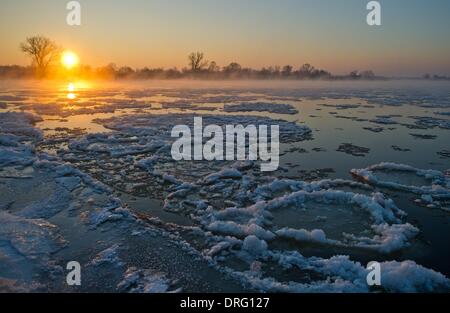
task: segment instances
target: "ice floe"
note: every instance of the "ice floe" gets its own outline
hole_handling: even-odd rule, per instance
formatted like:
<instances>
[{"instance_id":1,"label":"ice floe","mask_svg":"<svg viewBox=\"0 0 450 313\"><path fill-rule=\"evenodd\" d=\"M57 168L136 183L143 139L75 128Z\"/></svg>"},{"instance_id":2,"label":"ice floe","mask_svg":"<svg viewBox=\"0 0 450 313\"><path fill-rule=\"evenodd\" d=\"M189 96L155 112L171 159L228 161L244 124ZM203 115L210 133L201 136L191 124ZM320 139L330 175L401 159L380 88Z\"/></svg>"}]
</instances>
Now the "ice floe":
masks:
<instances>
[{"instance_id":1,"label":"ice floe","mask_svg":"<svg viewBox=\"0 0 450 313\"><path fill-rule=\"evenodd\" d=\"M379 163L364 169L352 169L351 172L354 176L371 184L377 186L409 192L420 196L415 202L425 202L429 208L441 208L446 211L447 204L450 197L450 179L448 175L438 170L427 170L415 168L408 165L392 163Z\"/></svg>"},{"instance_id":2,"label":"ice floe","mask_svg":"<svg viewBox=\"0 0 450 313\"><path fill-rule=\"evenodd\" d=\"M434 118L434 117L414 116L410 117L415 120L415 125L425 128L425 129L438 127L444 129L450 129L450 120Z\"/></svg>"},{"instance_id":3,"label":"ice floe","mask_svg":"<svg viewBox=\"0 0 450 313\"><path fill-rule=\"evenodd\" d=\"M111 118L109 119L97 119L96 121L108 128L119 131L140 136L159 135L161 140L163 140L170 137L170 132L174 125L185 125L192 126L194 121L194 116L201 116L190 114L162 114L158 115L148 114L138 114ZM218 125L222 127L225 125L254 125L257 127L260 125L270 125L275 124L279 125L281 142L294 142L304 140L309 138L311 134L311 129L304 125L300 125L296 123L283 120L247 115L201 115L204 125Z\"/></svg>"},{"instance_id":4,"label":"ice floe","mask_svg":"<svg viewBox=\"0 0 450 313\"><path fill-rule=\"evenodd\" d=\"M363 169L352 169L351 173L357 177L358 177L370 184L389 188L412 192L418 194L427 194L441 198L445 198L450 197L450 178L440 171L428 169L429 170L419 169L408 165L385 162L383 163L379 163ZM422 178L428 181L428 185L410 185L395 181L397 173L405 173ZM380 179L376 174L384 171L388 175L392 177L391 180L386 180Z\"/></svg>"},{"instance_id":5,"label":"ice floe","mask_svg":"<svg viewBox=\"0 0 450 313\"><path fill-rule=\"evenodd\" d=\"M260 102L248 102L250 103L230 104L224 104L224 112L266 112L280 114L297 114L298 110L289 104L270 103Z\"/></svg>"},{"instance_id":6,"label":"ice floe","mask_svg":"<svg viewBox=\"0 0 450 313\"><path fill-rule=\"evenodd\" d=\"M354 156L363 157L368 153L370 152L370 148L361 147L350 143L341 143L336 151L343 152Z\"/></svg>"},{"instance_id":7,"label":"ice floe","mask_svg":"<svg viewBox=\"0 0 450 313\"><path fill-rule=\"evenodd\" d=\"M33 126L36 123L42 121L42 118L36 115L30 113L22 112L4 112L0 114L0 133L11 134L17 136L22 139L27 139L38 140L42 139L42 132Z\"/></svg>"},{"instance_id":8,"label":"ice floe","mask_svg":"<svg viewBox=\"0 0 450 313\"><path fill-rule=\"evenodd\" d=\"M281 252L266 252L266 257L276 261L281 266L291 271L297 269L311 272L310 276L321 277L317 280L306 279L302 282L289 281L281 282L272 277L262 277L258 272L250 271L239 272L228 268L227 272L237 279L241 280L243 284L250 286L255 289L266 292L287 292L291 293L316 292L351 292L369 292L370 288L365 281L369 271L358 262L351 261L348 256L335 256L328 259L314 257L306 258L296 251ZM381 290L392 292L442 292L448 290L450 286L450 280L443 275L439 273L421 266L412 261L397 262L393 261L380 263L381 271Z\"/></svg>"},{"instance_id":9,"label":"ice floe","mask_svg":"<svg viewBox=\"0 0 450 313\"><path fill-rule=\"evenodd\" d=\"M120 245L116 244L98 253L96 257L91 261L90 261L89 265L94 266L100 266L104 264L110 264L116 267L120 267L124 265L119 256L119 246Z\"/></svg>"},{"instance_id":10,"label":"ice floe","mask_svg":"<svg viewBox=\"0 0 450 313\"><path fill-rule=\"evenodd\" d=\"M171 286L173 283L167 279L163 273L154 273L153 271L146 269L138 269L135 267L131 267L127 269L124 275L124 279L117 285L118 291L122 292L139 293L168 293L179 292L183 290L180 288L171 290Z\"/></svg>"},{"instance_id":11,"label":"ice floe","mask_svg":"<svg viewBox=\"0 0 450 313\"><path fill-rule=\"evenodd\" d=\"M395 256L416 241L420 225L411 225L405 221L406 213L376 187L386 187L415 193L423 205L438 205L449 198L449 179L445 173L432 170L420 170L402 164L384 163L352 172L362 182L339 179L315 180L321 177L299 172L295 179L283 179L282 174L261 175L255 161L211 163L194 162L176 163L169 157L170 131L175 124L192 125L194 114L128 114L94 120L112 131L104 134L87 134L83 131L51 127L55 131L71 135L57 148L54 157L43 153L39 143L43 134L32 125L41 120L35 114L0 112L0 177L6 180L5 189L18 184L37 190L36 183L47 186L45 196L33 197L24 204L6 199L0 203L0 221L8 228L0 228L0 251L10 264L20 264L8 271L0 264L0 285L4 281L2 277L17 269L26 273L19 277L33 286L40 286L47 290L51 284L43 286L31 279L33 272L24 270L32 263L48 272L57 271L50 258L68 244L70 253L79 245L74 237L91 238L94 243L81 244L87 252L83 257L91 271L100 272L102 268L112 266L111 276L118 276L117 280L107 279L105 290L128 292L164 292L181 291L181 284L171 279L179 270L175 259L191 256L253 291L276 292L367 292L371 291L418 292L449 291L450 283L444 275L410 261L381 261L382 285L379 289L368 287L366 282L367 268L348 256L306 257L301 254L304 247L334 251L364 251L384 259ZM414 94L389 90L369 93L355 89L344 93L340 91L295 90L280 91L267 89L255 90L255 94L246 95L240 90L183 90L147 89L120 93L116 90L93 91L82 94L69 111L62 98L52 103L20 103L17 107L41 114L65 116L83 114L110 113L120 109L159 110L158 102L163 110L217 110L223 102L225 113L251 111L281 114L297 114L296 107L263 101L298 101L302 99L350 99L356 97L369 103L371 108L385 105L400 106L406 104L437 107L450 107L450 98L446 95ZM311 138L311 129L305 125L261 116L220 114L202 114L204 122L210 124L280 124L281 143L294 143ZM161 207L137 213L118 197L125 193L130 197L139 195L162 201ZM447 129L443 119L409 117L414 119L413 127ZM384 125L397 123L393 116L378 116L374 119L334 114L338 117ZM366 155L370 149L345 143L337 150L355 155ZM322 105L342 112L368 106L364 104ZM165 96L174 99L132 101L113 97L118 95L140 98ZM173 214L188 225L165 222L159 215ZM149 252L166 257L162 265L158 258L145 259ZM368 131L381 132L385 127L366 127ZM203 284L209 274L196 276ZM183 263L184 269L195 271L195 267ZM25 101L25 98L10 98L4 101ZM58 141L44 138L50 146ZM408 177L395 175L403 171ZM424 179L427 184L414 184ZM88 272L88 279L96 275ZM58 227L54 223L65 221Z\"/></svg>"}]
</instances>

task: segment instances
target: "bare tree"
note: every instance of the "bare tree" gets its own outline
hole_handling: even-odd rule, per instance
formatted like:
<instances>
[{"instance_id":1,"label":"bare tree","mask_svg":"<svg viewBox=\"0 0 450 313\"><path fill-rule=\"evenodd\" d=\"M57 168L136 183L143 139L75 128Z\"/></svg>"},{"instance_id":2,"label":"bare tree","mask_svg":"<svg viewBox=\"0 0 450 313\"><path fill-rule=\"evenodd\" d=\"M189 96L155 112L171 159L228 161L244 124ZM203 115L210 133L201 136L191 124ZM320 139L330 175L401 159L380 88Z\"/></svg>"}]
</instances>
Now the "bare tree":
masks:
<instances>
[{"instance_id":1,"label":"bare tree","mask_svg":"<svg viewBox=\"0 0 450 313\"><path fill-rule=\"evenodd\" d=\"M192 52L188 57L189 61L189 65L191 69L192 72L196 72L200 71L207 66L209 62L205 60L204 59L204 53L202 52Z\"/></svg>"},{"instance_id":2,"label":"bare tree","mask_svg":"<svg viewBox=\"0 0 450 313\"><path fill-rule=\"evenodd\" d=\"M35 36L31 37L28 37L25 42L20 44L20 48L25 54L29 55L32 59L33 66L35 66L39 76L44 76L46 73L50 65L54 62L60 57L62 49L55 43L48 38L41 36Z\"/></svg>"},{"instance_id":3,"label":"bare tree","mask_svg":"<svg viewBox=\"0 0 450 313\"><path fill-rule=\"evenodd\" d=\"M241 71L242 70L242 66L239 63L233 62L223 68L223 71L226 73L237 73Z\"/></svg>"},{"instance_id":4,"label":"bare tree","mask_svg":"<svg viewBox=\"0 0 450 313\"><path fill-rule=\"evenodd\" d=\"M305 64L304 64L300 67L299 72L302 77L310 77L312 73L313 73L315 69L314 66L311 65L307 63Z\"/></svg>"},{"instance_id":5,"label":"bare tree","mask_svg":"<svg viewBox=\"0 0 450 313\"><path fill-rule=\"evenodd\" d=\"M375 75L373 71L371 70L365 70L360 73L360 76L364 79L374 79L375 77Z\"/></svg>"},{"instance_id":6,"label":"bare tree","mask_svg":"<svg viewBox=\"0 0 450 313\"><path fill-rule=\"evenodd\" d=\"M220 70L220 68L215 61L211 61L213 62L210 62L208 69L208 71L213 73L221 71Z\"/></svg>"},{"instance_id":7,"label":"bare tree","mask_svg":"<svg viewBox=\"0 0 450 313\"><path fill-rule=\"evenodd\" d=\"M357 79L361 77L361 76L358 70L353 70L355 71L350 72L349 77L353 79Z\"/></svg>"},{"instance_id":8,"label":"bare tree","mask_svg":"<svg viewBox=\"0 0 450 313\"><path fill-rule=\"evenodd\" d=\"M282 76L287 77L289 77L291 75L293 68L291 65L285 65L282 70Z\"/></svg>"}]
</instances>

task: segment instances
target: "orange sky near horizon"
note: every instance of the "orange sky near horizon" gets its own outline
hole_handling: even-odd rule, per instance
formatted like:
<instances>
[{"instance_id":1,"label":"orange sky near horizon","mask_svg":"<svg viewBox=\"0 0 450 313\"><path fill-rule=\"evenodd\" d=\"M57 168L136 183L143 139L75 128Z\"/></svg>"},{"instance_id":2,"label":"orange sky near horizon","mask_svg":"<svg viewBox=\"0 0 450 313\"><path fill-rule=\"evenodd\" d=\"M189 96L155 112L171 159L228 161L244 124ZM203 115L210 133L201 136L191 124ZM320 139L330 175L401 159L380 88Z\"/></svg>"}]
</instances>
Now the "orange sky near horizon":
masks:
<instances>
[{"instance_id":1,"label":"orange sky near horizon","mask_svg":"<svg viewBox=\"0 0 450 313\"><path fill-rule=\"evenodd\" d=\"M395 76L421 75L425 73L450 74L450 42L447 38L450 23L445 10L450 8L449 1L433 0L428 8L421 0L383 2L383 26L371 27L365 23L367 0L349 0L342 4L327 0L273 0L249 1L225 0L210 1L200 0L175 0L85 1L80 1L82 8L82 25L71 27L65 23L66 14L65 1L49 0L36 1L26 0L2 0L0 18L0 64L13 64L26 65L30 60L19 51L19 43L28 36L42 34L51 38L66 48L77 53L81 63L99 67L113 62L120 66L127 65L135 68L146 67L181 68L187 66L187 55L194 51L203 51L209 61L216 61L221 67L235 61L246 67L258 68L269 66L292 64L295 68L306 62L339 75L355 70L373 69L377 74Z\"/></svg>"}]
</instances>

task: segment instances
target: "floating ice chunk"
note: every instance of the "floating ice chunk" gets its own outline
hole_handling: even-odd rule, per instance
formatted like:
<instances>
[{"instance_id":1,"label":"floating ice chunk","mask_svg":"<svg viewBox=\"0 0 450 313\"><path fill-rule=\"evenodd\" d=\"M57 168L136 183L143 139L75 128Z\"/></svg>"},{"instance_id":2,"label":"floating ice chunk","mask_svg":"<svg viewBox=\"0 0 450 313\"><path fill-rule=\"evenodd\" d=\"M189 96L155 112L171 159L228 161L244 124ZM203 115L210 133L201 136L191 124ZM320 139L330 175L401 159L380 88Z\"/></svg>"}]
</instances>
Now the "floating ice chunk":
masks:
<instances>
[{"instance_id":1,"label":"floating ice chunk","mask_svg":"<svg viewBox=\"0 0 450 313\"><path fill-rule=\"evenodd\" d=\"M428 203L432 203L433 201L433 199L431 195L425 194L423 195L421 195L421 199L426 202Z\"/></svg>"},{"instance_id":2,"label":"floating ice chunk","mask_svg":"<svg viewBox=\"0 0 450 313\"><path fill-rule=\"evenodd\" d=\"M20 141L37 141L42 139L42 133L33 126L34 123L41 120L41 118L29 113L19 112L7 112L3 113L0 113L0 166L18 165L25 166L32 164L35 160L34 149L31 144L24 144Z\"/></svg>"},{"instance_id":3,"label":"floating ice chunk","mask_svg":"<svg viewBox=\"0 0 450 313\"><path fill-rule=\"evenodd\" d=\"M106 264L110 264L116 267L120 267L124 265L119 256L119 248L120 248L118 244L116 244L98 253L95 257L89 264L90 265L94 266L98 266Z\"/></svg>"},{"instance_id":4,"label":"floating ice chunk","mask_svg":"<svg viewBox=\"0 0 450 313\"><path fill-rule=\"evenodd\" d=\"M181 292L181 288L174 290L170 290L172 284L166 277L163 273L156 272L146 269L138 269L135 267L131 267L127 269L124 275L124 279L116 286L120 292L141 293L154 293Z\"/></svg>"},{"instance_id":5,"label":"floating ice chunk","mask_svg":"<svg viewBox=\"0 0 450 313\"><path fill-rule=\"evenodd\" d=\"M91 225L95 227L107 222L123 221L130 220L134 220L135 218L131 212L128 209L120 207L120 205L116 203L112 203L112 204L106 207L96 209L90 213L89 221Z\"/></svg>"},{"instance_id":6,"label":"floating ice chunk","mask_svg":"<svg viewBox=\"0 0 450 313\"><path fill-rule=\"evenodd\" d=\"M250 102L246 103L234 104L233 105L227 104L224 105L224 112L250 112L252 111L257 112L266 112L280 114L297 114L299 111L292 106L293 105L287 104L272 103L258 102L255 103Z\"/></svg>"},{"instance_id":7,"label":"floating ice chunk","mask_svg":"<svg viewBox=\"0 0 450 313\"><path fill-rule=\"evenodd\" d=\"M315 257L306 258L296 251L289 252L271 252L273 258L279 262L279 264L287 268L295 266L301 269L311 269L328 277L328 279L323 281L319 280L308 284L288 283L280 283L271 279L272 284L263 284L259 281L251 281L252 285L256 284L264 291L274 291L280 288L287 292L310 292L319 290L323 292L368 292L369 288L366 282L366 278L369 271L362 265L358 262L351 261L349 257L340 255L332 257L328 259ZM423 292L450 291L450 280L440 273L423 267L412 261L407 260L402 262L392 261L380 263L381 267L381 288L387 291L394 292Z\"/></svg>"},{"instance_id":8,"label":"floating ice chunk","mask_svg":"<svg viewBox=\"0 0 450 313\"><path fill-rule=\"evenodd\" d=\"M433 270L425 268L417 264L413 261L407 260L409 261L398 262L394 261L381 263L381 283L384 288L390 291L411 292L419 292L448 291L450 288L450 280L440 273Z\"/></svg>"},{"instance_id":9,"label":"floating ice chunk","mask_svg":"<svg viewBox=\"0 0 450 313\"><path fill-rule=\"evenodd\" d=\"M23 216L30 218L47 218L51 217L69 207L72 197L68 189L58 184L56 186L51 194L44 198L30 203L19 211L17 214Z\"/></svg>"},{"instance_id":10,"label":"floating ice chunk","mask_svg":"<svg viewBox=\"0 0 450 313\"><path fill-rule=\"evenodd\" d=\"M76 176L70 176L66 177L59 177L55 179L56 182L61 185L69 191L71 192L79 186L80 186L81 181L80 177Z\"/></svg>"},{"instance_id":11,"label":"floating ice chunk","mask_svg":"<svg viewBox=\"0 0 450 313\"><path fill-rule=\"evenodd\" d=\"M17 147L20 140L20 137L13 134L8 134L0 133L0 145L6 146L10 146Z\"/></svg>"},{"instance_id":12,"label":"floating ice chunk","mask_svg":"<svg viewBox=\"0 0 450 313\"><path fill-rule=\"evenodd\" d=\"M18 165L23 166L31 165L35 159L34 155L33 150L30 146L26 145L21 145L16 147L6 146L0 146L0 166L3 167L14 165Z\"/></svg>"},{"instance_id":13,"label":"floating ice chunk","mask_svg":"<svg viewBox=\"0 0 450 313\"><path fill-rule=\"evenodd\" d=\"M373 188L359 182L343 180L323 180L309 183L287 179L281 180L276 179L269 183L261 186L256 185L256 189L248 192L248 196L244 202L250 199L256 203L246 207L237 207L236 203L232 206L219 210L210 205L207 210L201 209L196 209L191 217L200 222L208 230L215 234L230 235L242 238L252 234L264 240L272 240L275 236L292 238L299 241L310 241L341 246L359 246L385 253L408 246L410 240L417 234L418 230L409 224L402 224L401 220L406 214L396 206L392 200L387 198L381 193L373 192ZM360 210L367 213L367 229L358 229L364 227L356 227L354 235L350 234L344 235L341 240L327 238L323 229L296 229L291 226L277 229L273 219L279 209L286 210L294 210L294 208L304 208L306 203L312 202L318 204L318 207L327 206L337 206L335 210L346 210L353 216L353 210ZM218 178L222 175L215 175L210 186L225 190L224 186ZM345 188L364 192L364 194L336 190L333 188ZM314 215L314 205L306 211L312 210L308 216ZM367 233L373 233L373 238L367 238ZM297 210L300 218L303 210ZM187 193L182 193L182 198L187 196ZM378 225L385 225L385 227L374 227ZM203 186L199 184L200 192ZM332 236L339 236L338 232ZM407 225L402 227L396 225Z\"/></svg>"},{"instance_id":14,"label":"floating ice chunk","mask_svg":"<svg viewBox=\"0 0 450 313\"><path fill-rule=\"evenodd\" d=\"M278 230L275 232L278 236L287 238L291 238L300 241L305 241L325 243L328 241L327 239L324 231L320 229L315 229L311 231L310 231L303 229L281 228L283 229Z\"/></svg>"},{"instance_id":15,"label":"floating ice chunk","mask_svg":"<svg viewBox=\"0 0 450 313\"><path fill-rule=\"evenodd\" d=\"M437 136L436 135L426 134L411 133L408 135L410 135L416 139L418 139L433 140L437 138Z\"/></svg>"},{"instance_id":16,"label":"floating ice chunk","mask_svg":"<svg viewBox=\"0 0 450 313\"><path fill-rule=\"evenodd\" d=\"M275 180L267 184L262 185L257 187L253 193L256 200L260 200L273 199L277 195L288 192L297 191L306 187L308 184L302 181L291 180L285 179L275 179Z\"/></svg>"},{"instance_id":17,"label":"floating ice chunk","mask_svg":"<svg viewBox=\"0 0 450 313\"><path fill-rule=\"evenodd\" d=\"M224 234L231 235L242 238L250 235L254 235L260 239L271 240L276 236L270 231L266 230L260 226L255 224L245 225L239 224L235 222L231 221L215 221L206 227L209 230L220 234Z\"/></svg>"},{"instance_id":18,"label":"floating ice chunk","mask_svg":"<svg viewBox=\"0 0 450 313\"><path fill-rule=\"evenodd\" d=\"M43 137L42 132L33 126L37 122L42 121L42 118L33 114L24 112L5 112L0 114L0 133L6 133L13 134L17 136L21 136L27 139L36 140L41 140Z\"/></svg>"},{"instance_id":19,"label":"floating ice chunk","mask_svg":"<svg viewBox=\"0 0 450 313\"><path fill-rule=\"evenodd\" d=\"M194 122L194 117L202 117L203 125L218 125L223 128L227 125L254 125L258 127L261 125L279 125L280 130L279 134L281 143L295 142L304 140L310 138L311 134L311 129L304 125L279 119L274 119L260 116L244 115L205 115L183 114L139 114L131 115L119 116L107 119L97 119L96 122L102 124L107 128L131 135L141 136L153 136L158 135L160 139L169 142L173 141L170 135L174 125L187 125L191 128Z\"/></svg>"},{"instance_id":20,"label":"floating ice chunk","mask_svg":"<svg viewBox=\"0 0 450 313\"><path fill-rule=\"evenodd\" d=\"M28 219L0 211L0 241L4 241L11 245L15 251L17 251L23 256L31 260L35 260L44 266L45 266L50 259L51 254L62 248L66 242L60 234L58 228L54 225L42 219Z\"/></svg>"},{"instance_id":21,"label":"floating ice chunk","mask_svg":"<svg viewBox=\"0 0 450 313\"><path fill-rule=\"evenodd\" d=\"M354 156L363 157L370 152L370 148L363 147L351 144L352 143L341 143L336 151L343 152Z\"/></svg>"},{"instance_id":22,"label":"floating ice chunk","mask_svg":"<svg viewBox=\"0 0 450 313\"><path fill-rule=\"evenodd\" d=\"M276 231L277 236L291 238L300 241L305 241L331 244L341 246L357 246L376 250L383 253L387 253L403 248L409 244L409 240L418 234L418 229L409 224L401 224L401 218L405 213L397 208L391 199L385 199L380 193L375 193L371 196L349 192L330 190L319 190L310 192L301 190L271 200L266 203L259 203L260 211L269 211L276 215L276 210L304 207L305 203L312 201L315 203L324 203L328 205L339 205L343 204L348 206L348 210L359 209L368 213L372 223L371 229L375 235L371 238L364 237L353 234L344 234L343 240L328 239L323 230L316 230L294 229L285 227Z\"/></svg>"},{"instance_id":23,"label":"floating ice chunk","mask_svg":"<svg viewBox=\"0 0 450 313\"><path fill-rule=\"evenodd\" d=\"M363 129L368 130L375 133L379 133L383 131L385 129L382 127L363 127Z\"/></svg>"},{"instance_id":24,"label":"floating ice chunk","mask_svg":"<svg viewBox=\"0 0 450 313\"><path fill-rule=\"evenodd\" d=\"M278 281L272 277L261 277L260 273L256 273L253 271L242 272L229 270L229 274L236 279L240 281L245 285L253 289L265 292L301 293L310 292L337 292L367 292L368 290L367 284L364 284L358 280L359 277L350 272L347 272L347 277L351 273L353 280L348 279L344 279L335 274L326 279L301 283L293 281L285 282ZM310 270L312 266L309 264L308 260L299 255L298 257L284 256L284 261L285 265L291 266L290 262L302 264L294 264L301 269L304 268ZM279 253L272 256L275 258L280 257ZM341 266L343 272L347 271ZM362 267L360 271L364 271Z\"/></svg>"},{"instance_id":25,"label":"floating ice chunk","mask_svg":"<svg viewBox=\"0 0 450 313\"><path fill-rule=\"evenodd\" d=\"M162 179L166 182L170 183L174 185L180 184L180 182L174 177L176 176L165 174L163 174L162 177Z\"/></svg>"},{"instance_id":26,"label":"floating ice chunk","mask_svg":"<svg viewBox=\"0 0 450 313\"><path fill-rule=\"evenodd\" d=\"M56 176L61 177L77 176L82 180L84 184L99 192L111 193L113 191L109 187L99 181L94 179L89 175L75 168L68 163L63 163L57 162L53 160L49 160L43 157L47 155L40 155L39 159L33 163L33 167L51 172L56 174Z\"/></svg>"},{"instance_id":27,"label":"floating ice chunk","mask_svg":"<svg viewBox=\"0 0 450 313\"><path fill-rule=\"evenodd\" d=\"M261 255L265 253L267 249L267 244L264 240L260 240L259 238L254 235L250 235L245 238L243 242L242 249L248 252L253 255L257 256Z\"/></svg>"},{"instance_id":28,"label":"floating ice chunk","mask_svg":"<svg viewBox=\"0 0 450 313\"><path fill-rule=\"evenodd\" d=\"M319 104L319 106L325 107L334 108L338 110L341 110L354 109L358 108L362 105L358 104Z\"/></svg>"},{"instance_id":29,"label":"floating ice chunk","mask_svg":"<svg viewBox=\"0 0 450 313\"><path fill-rule=\"evenodd\" d=\"M380 116L374 119L370 120L370 122L378 124L383 124L387 125L398 124L396 121L392 120L392 117L388 116Z\"/></svg>"},{"instance_id":30,"label":"floating ice chunk","mask_svg":"<svg viewBox=\"0 0 450 313\"><path fill-rule=\"evenodd\" d=\"M149 171L152 171L155 165L158 161L160 158L159 156L155 155L150 157L142 159L137 162L137 166Z\"/></svg>"},{"instance_id":31,"label":"floating ice chunk","mask_svg":"<svg viewBox=\"0 0 450 313\"><path fill-rule=\"evenodd\" d=\"M390 253L394 251L403 249L409 245L409 241L416 236L420 232L417 228L409 224L395 224L391 225L385 224L371 226L378 235L376 235L372 238L360 237L350 234L344 234L346 241L342 241L327 239L324 231L320 229L317 229L310 231L302 229L283 228L275 232L279 237L290 238L302 242L309 242L324 243L339 246L359 247L377 251L383 253Z\"/></svg>"},{"instance_id":32,"label":"floating ice chunk","mask_svg":"<svg viewBox=\"0 0 450 313\"><path fill-rule=\"evenodd\" d=\"M217 221L212 223L208 226L208 230L219 233L225 234L229 234L237 236L244 236L245 234L242 226L234 222L230 221Z\"/></svg>"},{"instance_id":33,"label":"floating ice chunk","mask_svg":"<svg viewBox=\"0 0 450 313\"><path fill-rule=\"evenodd\" d=\"M378 202L376 198L354 193L335 190L321 190L310 192L301 190L272 200L267 203L267 210L275 210L281 208L288 207L292 205L301 205L306 201L316 201L324 203L343 203L357 205L362 209L368 212L371 216L375 223L383 223L387 221L392 222L400 222L390 207L384 207Z\"/></svg>"},{"instance_id":34,"label":"floating ice chunk","mask_svg":"<svg viewBox=\"0 0 450 313\"><path fill-rule=\"evenodd\" d=\"M0 178L9 178L26 179L30 179L33 177L32 175L34 171L32 167L23 167L25 168L14 166L9 166L5 167L0 168Z\"/></svg>"},{"instance_id":35,"label":"floating ice chunk","mask_svg":"<svg viewBox=\"0 0 450 313\"><path fill-rule=\"evenodd\" d=\"M73 150L77 150L89 152L106 153L113 157L117 157L154 152L163 147L166 143L161 140L152 140L140 142L137 137L129 137L118 134L89 134L81 139L70 141L69 148Z\"/></svg>"},{"instance_id":36,"label":"floating ice chunk","mask_svg":"<svg viewBox=\"0 0 450 313\"><path fill-rule=\"evenodd\" d=\"M419 229L408 223L404 224L396 224L390 225L386 224L376 225L372 225L373 230L378 234L372 238L358 237L352 235L346 234L346 238L354 242L356 242L351 245L369 249L376 250L382 253L390 253L394 251L400 250L410 245L410 240L417 236Z\"/></svg>"},{"instance_id":37,"label":"floating ice chunk","mask_svg":"<svg viewBox=\"0 0 450 313\"><path fill-rule=\"evenodd\" d=\"M169 194L168 194L166 198L168 199L177 198L185 198L191 191L196 189L198 187L193 184L188 183L184 182L184 183L178 185L173 189L171 190L176 190Z\"/></svg>"},{"instance_id":38,"label":"floating ice chunk","mask_svg":"<svg viewBox=\"0 0 450 313\"><path fill-rule=\"evenodd\" d=\"M127 155L140 154L154 152L164 146L165 144L164 142L159 140L155 140L150 142L143 145L132 146L126 147L121 147L109 150L110 155L114 157L118 157Z\"/></svg>"},{"instance_id":39,"label":"floating ice chunk","mask_svg":"<svg viewBox=\"0 0 450 313\"><path fill-rule=\"evenodd\" d=\"M406 191L418 194L425 194L433 197L450 198L450 178L439 171L431 169L427 170L415 168L409 165L385 162L376 164L364 169L352 169L350 172L355 176L365 181L370 184L394 189ZM383 180L378 177L376 171L383 171L393 176L393 181L395 178L395 172L405 172L429 180L429 185L421 186L408 185L388 180Z\"/></svg>"},{"instance_id":40,"label":"floating ice chunk","mask_svg":"<svg viewBox=\"0 0 450 313\"><path fill-rule=\"evenodd\" d=\"M402 148L396 145L392 145L391 148L396 151L403 152L408 152L412 150L408 148Z\"/></svg>"},{"instance_id":41,"label":"floating ice chunk","mask_svg":"<svg viewBox=\"0 0 450 313\"><path fill-rule=\"evenodd\" d=\"M206 254L209 256L214 256L231 247L232 245L233 244L229 241L221 241L213 246L208 250Z\"/></svg>"},{"instance_id":42,"label":"floating ice chunk","mask_svg":"<svg viewBox=\"0 0 450 313\"><path fill-rule=\"evenodd\" d=\"M399 292L426 292L448 290L450 287L450 281L443 275L430 269L425 268L412 261L405 261L401 262L391 261L391 262L381 262L381 287L388 291ZM360 276L359 281L365 281L367 271L359 263L351 262L347 257L341 256L337 256L328 260L324 259L318 261L323 264L322 270L334 274L338 273L346 279L351 279L354 274L353 279L358 279L357 276Z\"/></svg>"},{"instance_id":43,"label":"floating ice chunk","mask_svg":"<svg viewBox=\"0 0 450 313\"><path fill-rule=\"evenodd\" d=\"M222 179L239 179L242 177L242 173L239 170L231 168L227 168L218 172L210 174L204 178L204 183L207 184L212 184L216 182L217 180Z\"/></svg>"},{"instance_id":44,"label":"floating ice chunk","mask_svg":"<svg viewBox=\"0 0 450 313\"><path fill-rule=\"evenodd\" d=\"M415 116L410 117L415 120L415 124L420 127L427 128L431 128L438 127L444 129L450 129L450 120L435 118L433 117Z\"/></svg>"}]
</instances>

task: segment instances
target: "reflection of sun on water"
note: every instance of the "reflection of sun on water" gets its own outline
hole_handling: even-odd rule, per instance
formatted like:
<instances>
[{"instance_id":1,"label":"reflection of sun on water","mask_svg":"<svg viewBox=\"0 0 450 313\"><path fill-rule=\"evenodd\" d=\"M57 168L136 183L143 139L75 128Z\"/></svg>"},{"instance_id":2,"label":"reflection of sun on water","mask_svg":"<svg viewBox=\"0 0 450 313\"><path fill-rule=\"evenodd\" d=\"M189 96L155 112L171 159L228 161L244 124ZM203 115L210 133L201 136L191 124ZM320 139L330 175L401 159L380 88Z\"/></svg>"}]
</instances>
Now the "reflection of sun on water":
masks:
<instances>
[{"instance_id":1,"label":"reflection of sun on water","mask_svg":"<svg viewBox=\"0 0 450 313\"><path fill-rule=\"evenodd\" d=\"M67 97L70 100L74 100L76 98L76 94L74 93L75 89L75 87L74 83L69 83L67 89L68 92Z\"/></svg>"},{"instance_id":2,"label":"reflection of sun on water","mask_svg":"<svg viewBox=\"0 0 450 313\"><path fill-rule=\"evenodd\" d=\"M90 82L82 81L74 81L67 83L67 85L62 85L62 91L66 96L66 98L70 100L74 100L78 98L84 89L85 90L90 88L94 88Z\"/></svg>"}]
</instances>

